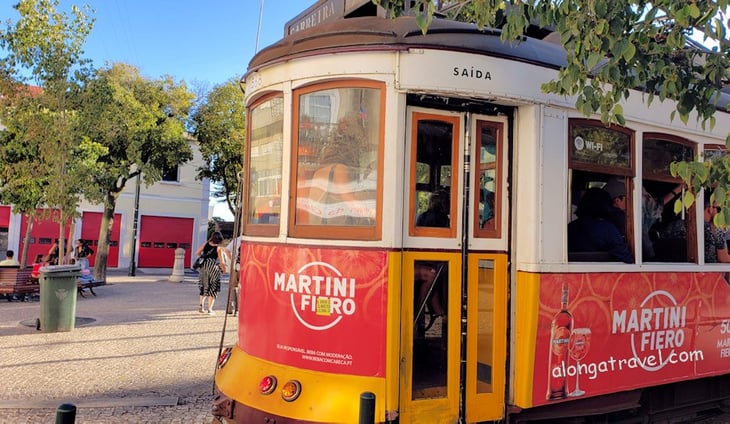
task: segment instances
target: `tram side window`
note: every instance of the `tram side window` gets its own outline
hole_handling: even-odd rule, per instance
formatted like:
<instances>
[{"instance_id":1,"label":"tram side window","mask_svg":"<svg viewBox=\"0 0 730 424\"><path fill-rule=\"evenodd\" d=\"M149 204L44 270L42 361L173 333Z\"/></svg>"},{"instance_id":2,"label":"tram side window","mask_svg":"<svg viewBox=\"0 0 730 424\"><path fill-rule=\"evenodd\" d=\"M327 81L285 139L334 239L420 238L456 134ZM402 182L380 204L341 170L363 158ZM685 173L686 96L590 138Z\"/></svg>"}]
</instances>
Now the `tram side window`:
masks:
<instances>
[{"instance_id":1,"label":"tram side window","mask_svg":"<svg viewBox=\"0 0 730 424\"><path fill-rule=\"evenodd\" d=\"M502 123L479 121L477 125L477 148L478 168L476 185L479 189L475 191L475 204L479 205L475 218L475 236L480 237L500 237L501 187L501 171L500 166L502 162Z\"/></svg>"},{"instance_id":2,"label":"tram side window","mask_svg":"<svg viewBox=\"0 0 730 424\"><path fill-rule=\"evenodd\" d=\"M248 151L248 193L246 219L246 234L269 235L273 236L278 234L278 225L280 218L282 170L283 122L284 101L282 96L267 97L251 108L249 128L250 133Z\"/></svg>"},{"instance_id":3,"label":"tram side window","mask_svg":"<svg viewBox=\"0 0 730 424\"><path fill-rule=\"evenodd\" d=\"M378 219L378 187L382 133L381 120L383 94L380 85L375 83L359 82L362 86L338 86L334 83L311 87L295 92L296 135L294 149L292 186L296 189L293 205L294 211L290 220L290 232L297 237L374 239L378 236L376 226Z\"/></svg>"},{"instance_id":4,"label":"tram side window","mask_svg":"<svg viewBox=\"0 0 730 424\"><path fill-rule=\"evenodd\" d=\"M455 155L453 151L458 130L458 118L414 113L411 153L412 157L411 174L411 199L410 235L444 237L451 236L455 221L454 180L453 172Z\"/></svg>"},{"instance_id":5,"label":"tram side window","mask_svg":"<svg viewBox=\"0 0 730 424\"><path fill-rule=\"evenodd\" d=\"M705 228L704 235L705 240L704 245L704 259L705 263L721 262L730 262L730 229L723 229L714 224L715 216L721 214L725 223L730 222L728 218L728 211L716 202L710 207L710 200L711 192L705 190L704 195L704 210L703 216L705 220L704 227ZM706 146L703 154L705 161L720 159L730 153L724 145L715 145L713 146Z\"/></svg>"},{"instance_id":6,"label":"tram side window","mask_svg":"<svg viewBox=\"0 0 730 424\"><path fill-rule=\"evenodd\" d=\"M665 262L696 262L697 238L694 222L696 215L696 210L694 206L689 209L682 209L679 214L674 212L674 205L683 194L683 185L680 179L671 176L669 169L673 161L694 160L695 154L690 142L678 138L659 134L645 134L642 149L643 154L642 231L642 250L644 261Z\"/></svg>"},{"instance_id":7,"label":"tram side window","mask_svg":"<svg viewBox=\"0 0 730 424\"><path fill-rule=\"evenodd\" d=\"M632 156L633 133L625 128L614 126L608 128L595 121L576 119L570 121L569 166L571 214L568 218L568 260L572 262L586 262L604 261L634 263L631 196L634 172Z\"/></svg>"}]
</instances>

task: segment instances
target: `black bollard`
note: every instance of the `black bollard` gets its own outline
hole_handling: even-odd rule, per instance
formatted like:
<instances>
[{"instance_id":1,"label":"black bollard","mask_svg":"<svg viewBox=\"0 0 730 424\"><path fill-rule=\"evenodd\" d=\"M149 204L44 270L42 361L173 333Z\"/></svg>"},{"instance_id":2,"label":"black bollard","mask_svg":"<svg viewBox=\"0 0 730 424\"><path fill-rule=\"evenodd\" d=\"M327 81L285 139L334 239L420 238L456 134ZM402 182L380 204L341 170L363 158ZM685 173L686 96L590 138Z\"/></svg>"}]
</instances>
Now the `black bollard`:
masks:
<instances>
[{"instance_id":1,"label":"black bollard","mask_svg":"<svg viewBox=\"0 0 730 424\"><path fill-rule=\"evenodd\" d=\"M64 403L59 406L56 411L56 419L55 424L74 424L76 415L76 406L68 403Z\"/></svg>"},{"instance_id":2,"label":"black bollard","mask_svg":"<svg viewBox=\"0 0 730 424\"><path fill-rule=\"evenodd\" d=\"M371 392L363 392L360 396L360 405L359 424L375 424L375 394Z\"/></svg>"}]
</instances>

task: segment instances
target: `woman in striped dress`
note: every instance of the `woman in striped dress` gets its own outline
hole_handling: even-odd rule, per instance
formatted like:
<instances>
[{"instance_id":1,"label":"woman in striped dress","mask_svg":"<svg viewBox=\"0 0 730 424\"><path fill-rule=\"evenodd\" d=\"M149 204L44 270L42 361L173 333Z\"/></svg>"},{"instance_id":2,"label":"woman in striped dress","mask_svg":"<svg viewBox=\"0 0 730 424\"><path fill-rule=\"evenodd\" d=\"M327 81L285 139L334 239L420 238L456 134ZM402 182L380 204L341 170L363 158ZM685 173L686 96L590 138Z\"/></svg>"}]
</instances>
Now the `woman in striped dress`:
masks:
<instances>
[{"instance_id":1,"label":"woman in striped dress","mask_svg":"<svg viewBox=\"0 0 730 424\"><path fill-rule=\"evenodd\" d=\"M221 245L223 238L220 232L214 232L208 240L196 250L196 255L204 258L203 262L199 270L199 288L200 292L199 299L199 312L211 315L215 314L213 307L216 297L220 290L221 283L220 282L222 273L226 272L224 258L225 250Z\"/></svg>"}]
</instances>

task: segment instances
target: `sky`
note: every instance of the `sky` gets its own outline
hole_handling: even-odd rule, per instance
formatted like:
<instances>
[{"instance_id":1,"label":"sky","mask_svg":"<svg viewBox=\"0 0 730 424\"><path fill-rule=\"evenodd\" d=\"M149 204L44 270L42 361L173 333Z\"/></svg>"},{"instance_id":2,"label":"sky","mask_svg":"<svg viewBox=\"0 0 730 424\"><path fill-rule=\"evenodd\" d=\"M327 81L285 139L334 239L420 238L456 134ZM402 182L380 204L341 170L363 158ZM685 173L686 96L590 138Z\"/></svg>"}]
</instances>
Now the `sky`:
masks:
<instances>
[{"instance_id":1,"label":"sky","mask_svg":"<svg viewBox=\"0 0 730 424\"><path fill-rule=\"evenodd\" d=\"M60 0L60 9L69 10L72 5L89 5L93 10L96 21L84 47L84 57L92 59L96 67L104 66L108 62L123 62L137 66L143 75L154 79L168 74L191 85L199 82L213 86L244 74L250 60L258 50L274 43L283 37L285 23L309 6L315 4L317 0L216 0L212 1L190 0ZM20 15L12 8L19 0L0 0L0 21L17 21Z\"/></svg>"},{"instance_id":2,"label":"sky","mask_svg":"<svg viewBox=\"0 0 730 424\"><path fill-rule=\"evenodd\" d=\"M191 89L202 88L208 90L232 78L242 76L255 53L283 38L285 23L317 1L315 0L216 0L212 1L190 0L60 0L60 10L70 10L72 5L88 5L96 12L92 14L96 20L84 47L84 57L92 60L95 67L102 67L108 63L121 62L137 66L143 75L153 80L169 74L178 81L184 80ZM17 21L19 15L13 7L19 0L0 0L0 21ZM233 219L225 204L215 204L213 215L229 220Z\"/></svg>"}]
</instances>

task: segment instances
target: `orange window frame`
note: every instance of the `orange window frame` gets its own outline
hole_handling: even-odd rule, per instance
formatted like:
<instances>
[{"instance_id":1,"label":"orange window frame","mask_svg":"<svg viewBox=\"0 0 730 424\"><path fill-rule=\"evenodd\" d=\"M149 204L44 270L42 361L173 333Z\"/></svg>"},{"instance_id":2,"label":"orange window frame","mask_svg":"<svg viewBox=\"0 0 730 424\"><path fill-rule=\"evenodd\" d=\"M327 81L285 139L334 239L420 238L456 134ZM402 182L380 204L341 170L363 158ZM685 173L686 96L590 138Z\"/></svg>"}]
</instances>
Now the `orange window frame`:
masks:
<instances>
[{"instance_id":1,"label":"orange window frame","mask_svg":"<svg viewBox=\"0 0 730 424\"><path fill-rule=\"evenodd\" d=\"M602 122L589 119L573 118L569 120L568 131L568 168L577 170L630 177L635 177L635 164L636 152L635 132L628 128L613 124L607 127ZM594 127L623 134L629 137L629 167L619 166L621 165L611 166L598 164L577 160L571 157L571 147L574 143L573 136L573 127Z\"/></svg>"},{"instance_id":2,"label":"orange window frame","mask_svg":"<svg viewBox=\"0 0 730 424\"><path fill-rule=\"evenodd\" d=\"M695 203L686 210L688 223L687 240L687 263L698 263L698 236L697 232L692 230L694 226L693 224L702 210L698 208L697 203ZM647 140L653 140L676 144L691 149L694 157L696 157L698 149L696 144L685 138L663 133L651 132L645 132L642 138L642 150ZM642 179L648 181L655 181L668 183L683 184L682 178L671 176L670 172L663 172L651 173L647 171L642 158Z\"/></svg>"},{"instance_id":3,"label":"orange window frame","mask_svg":"<svg viewBox=\"0 0 730 424\"><path fill-rule=\"evenodd\" d=\"M452 238L456 236L458 189L458 164L459 140L461 132L461 120L459 115L447 115L419 112L412 112L411 118L410 151L410 159L409 208L409 235L420 237L429 237ZM450 202L449 209L450 220L448 228L426 227L416 226L416 195L418 132L418 125L419 121L439 121L451 124L453 128L452 135L452 141L451 176L449 198Z\"/></svg>"},{"instance_id":4,"label":"orange window frame","mask_svg":"<svg viewBox=\"0 0 730 424\"><path fill-rule=\"evenodd\" d=\"M288 223L288 232L291 237L315 239L352 240L380 240L382 231L383 168L384 148L385 104L385 84L379 81L352 79L319 83L295 89L292 98L291 156L290 181L290 197ZM297 185L299 158L299 119L300 99L302 95L330 89L340 89L342 88L367 88L379 90L379 106L378 151L376 203L376 213L374 225L365 227L341 225L326 225L296 224L296 207L298 198Z\"/></svg>"},{"instance_id":5,"label":"orange window frame","mask_svg":"<svg viewBox=\"0 0 730 424\"><path fill-rule=\"evenodd\" d=\"M247 142L245 148L245 174L243 184L245 191L243 197L243 213L241 221L243 225L243 234L254 236L276 237L279 232L279 223L268 224L249 223L249 213L254 206L250 204L250 197L249 193L251 184L254 183L251 179L251 166L252 132L252 113L247 113ZM250 111L270 100L279 97L283 99L283 93L277 92L265 95L256 100L254 104L247 109ZM280 190L279 197L280 206L283 202L283 194ZM282 169L282 180L285 178L284 169ZM282 127L282 138L284 136ZM283 165L283 156L281 159Z\"/></svg>"},{"instance_id":6,"label":"orange window frame","mask_svg":"<svg viewBox=\"0 0 730 424\"><path fill-rule=\"evenodd\" d=\"M504 125L500 122L478 120L476 127L476 133L481 136L483 128L492 128L495 134L496 145L495 156L495 161L492 163L482 163L480 154L481 144L481 139L475 144L476 148L475 159L477 172L474 173L474 187L479 189L473 190L474 194L474 213L473 217L474 229L474 236L480 238L501 238L501 232L502 192L503 136ZM477 206L480 202L481 188L480 184L481 172L487 170L495 169L495 182L493 220L494 223L493 228L480 228L480 212Z\"/></svg>"}]
</instances>

